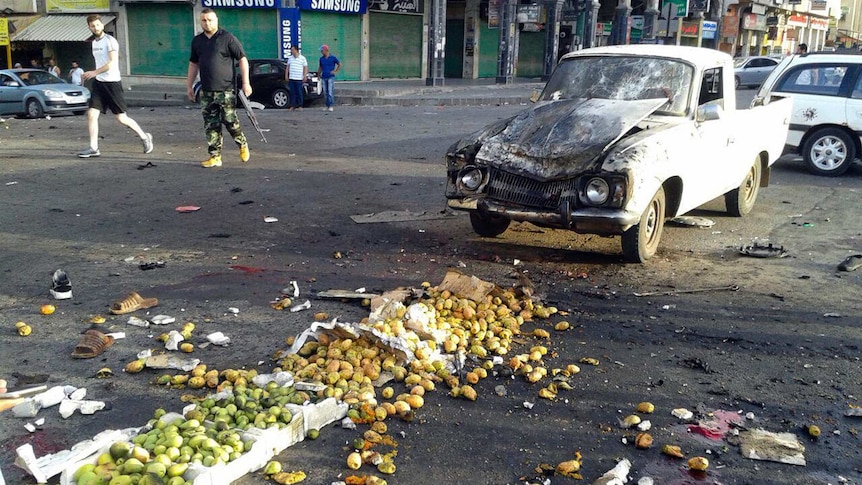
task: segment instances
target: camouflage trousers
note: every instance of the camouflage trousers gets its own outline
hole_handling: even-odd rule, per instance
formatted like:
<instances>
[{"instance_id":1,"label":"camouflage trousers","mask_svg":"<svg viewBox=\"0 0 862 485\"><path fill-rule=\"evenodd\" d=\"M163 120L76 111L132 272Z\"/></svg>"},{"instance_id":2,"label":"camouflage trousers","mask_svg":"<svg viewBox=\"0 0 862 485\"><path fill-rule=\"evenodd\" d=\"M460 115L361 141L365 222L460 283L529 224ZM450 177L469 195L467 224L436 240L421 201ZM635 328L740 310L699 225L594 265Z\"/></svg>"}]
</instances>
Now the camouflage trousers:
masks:
<instances>
[{"instance_id":1,"label":"camouflage trousers","mask_svg":"<svg viewBox=\"0 0 862 485\"><path fill-rule=\"evenodd\" d=\"M236 94L230 91L201 91L201 110L205 126L205 134L208 145L209 156L220 156L222 151L223 139L221 127L223 123L238 147L248 142L243 132L236 113Z\"/></svg>"}]
</instances>

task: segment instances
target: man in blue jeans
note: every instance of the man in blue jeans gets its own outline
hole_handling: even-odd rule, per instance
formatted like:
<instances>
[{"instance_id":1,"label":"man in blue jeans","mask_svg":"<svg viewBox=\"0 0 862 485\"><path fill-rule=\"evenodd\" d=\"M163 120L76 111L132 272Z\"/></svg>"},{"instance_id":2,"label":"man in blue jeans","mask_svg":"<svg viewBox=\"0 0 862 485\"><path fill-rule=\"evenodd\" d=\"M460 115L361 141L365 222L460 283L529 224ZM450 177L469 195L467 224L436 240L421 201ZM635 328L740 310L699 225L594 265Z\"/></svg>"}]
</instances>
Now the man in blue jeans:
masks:
<instances>
[{"instance_id":1,"label":"man in blue jeans","mask_svg":"<svg viewBox=\"0 0 862 485\"><path fill-rule=\"evenodd\" d=\"M340 61L334 56L330 54L328 45L324 44L320 48L322 55L319 61L319 65L317 73L322 80L322 85L325 96L325 105L324 110L333 111L334 97L334 87L335 75L340 69Z\"/></svg>"},{"instance_id":2,"label":"man in blue jeans","mask_svg":"<svg viewBox=\"0 0 862 485\"><path fill-rule=\"evenodd\" d=\"M288 58L288 65L287 74L289 88L290 106L289 110L297 109L301 111L304 103L303 95L304 87L304 83L308 73L308 64L306 58L300 54L299 49L295 44L291 48L291 57Z\"/></svg>"}]
</instances>

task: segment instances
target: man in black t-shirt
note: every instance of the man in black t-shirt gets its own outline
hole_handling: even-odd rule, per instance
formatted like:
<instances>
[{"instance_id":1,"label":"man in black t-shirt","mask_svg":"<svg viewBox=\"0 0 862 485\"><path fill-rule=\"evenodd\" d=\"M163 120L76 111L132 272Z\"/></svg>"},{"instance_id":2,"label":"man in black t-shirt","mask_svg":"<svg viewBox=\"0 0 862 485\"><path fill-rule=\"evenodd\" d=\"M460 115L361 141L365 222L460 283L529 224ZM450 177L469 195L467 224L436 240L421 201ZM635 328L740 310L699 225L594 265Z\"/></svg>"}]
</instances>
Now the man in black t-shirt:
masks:
<instances>
[{"instance_id":1,"label":"man in black t-shirt","mask_svg":"<svg viewBox=\"0 0 862 485\"><path fill-rule=\"evenodd\" d=\"M239 148L241 162L248 162L250 155L247 141L235 112L236 98L234 91L234 61L238 61L242 83L241 89L247 97L253 92L250 84L248 62L242 45L234 35L218 27L218 18L212 9L206 8L201 11L200 18L202 33L195 36L191 44L187 83L187 93L191 101L195 100L194 83L199 74L201 83L201 106L208 146L209 158L200 164L206 168L222 166L221 152L223 140L221 126L223 123Z\"/></svg>"}]
</instances>

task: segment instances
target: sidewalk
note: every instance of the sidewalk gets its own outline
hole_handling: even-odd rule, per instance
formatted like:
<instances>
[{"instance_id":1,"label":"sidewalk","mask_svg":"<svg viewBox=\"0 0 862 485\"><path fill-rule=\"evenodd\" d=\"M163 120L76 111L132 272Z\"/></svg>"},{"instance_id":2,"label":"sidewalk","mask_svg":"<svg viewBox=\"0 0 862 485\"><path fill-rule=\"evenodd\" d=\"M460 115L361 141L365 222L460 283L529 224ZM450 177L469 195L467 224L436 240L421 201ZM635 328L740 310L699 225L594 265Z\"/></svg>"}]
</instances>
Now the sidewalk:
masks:
<instances>
[{"instance_id":1,"label":"sidewalk","mask_svg":"<svg viewBox=\"0 0 862 485\"><path fill-rule=\"evenodd\" d=\"M435 106L474 106L527 103L534 91L540 91L545 84L537 78L516 78L512 84L496 84L493 79L445 79L443 86L426 86L425 79L397 80L348 81L337 81L335 91L336 105L362 105L383 106L387 105L410 106L424 105ZM126 100L128 105L133 107L150 106L179 106L192 104L187 100L184 84L130 84L126 88Z\"/></svg>"}]
</instances>

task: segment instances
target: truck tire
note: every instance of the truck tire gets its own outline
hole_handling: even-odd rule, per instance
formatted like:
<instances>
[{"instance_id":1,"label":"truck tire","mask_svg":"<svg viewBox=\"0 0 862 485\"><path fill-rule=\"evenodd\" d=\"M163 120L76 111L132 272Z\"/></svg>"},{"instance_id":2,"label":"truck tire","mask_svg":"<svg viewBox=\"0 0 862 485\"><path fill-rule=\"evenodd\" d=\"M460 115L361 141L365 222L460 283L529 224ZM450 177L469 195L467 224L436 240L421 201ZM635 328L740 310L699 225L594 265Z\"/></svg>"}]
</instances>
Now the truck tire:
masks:
<instances>
[{"instance_id":1,"label":"truck tire","mask_svg":"<svg viewBox=\"0 0 862 485\"><path fill-rule=\"evenodd\" d=\"M761 180L762 168L759 154L739 187L728 192L724 195L727 212L732 216L739 217L746 215L751 211L755 204L758 193Z\"/></svg>"},{"instance_id":2,"label":"truck tire","mask_svg":"<svg viewBox=\"0 0 862 485\"><path fill-rule=\"evenodd\" d=\"M509 219L499 216L485 216L473 210L470 214L470 222L475 233L483 237L494 237L499 235L506 231L511 222Z\"/></svg>"},{"instance_id":3,"label":"truck tire","mask_svg":"<svg viewBox=\"0 0 862 485\"><path fill-rule=\"evenodd\" d=\"M30 118L41 118L44 114L42 107L40 103L37 99L31 99L26 102L26 107L25 105L27 116Z\"/></svg>"},{"instance_id":4,"label":"truck tire","mask_svg":"<svg viewBox=\"0 0 862 485\"><path fill-rule=\"evenodd\" d=\"M804 145L802 155L809 171L817 175L830 176L840 176L848 170L855 158L855 145L849 134L839 128L824 128L815 132L809 137Z\"/></svg>"},{"instance_id":5,"label":"truck tire","mask_svg":"<svg viewBox=\"0 0 862 485\"><path fill-rule=\"evenodd\" d=\"M659 244L663 230L665 219L666 201L664 189L660 187L641 216L639 222L624 232L621 237L623 255L626 261L636 263L643 263L655 254Z\"/></svg>"}]
</instances>

